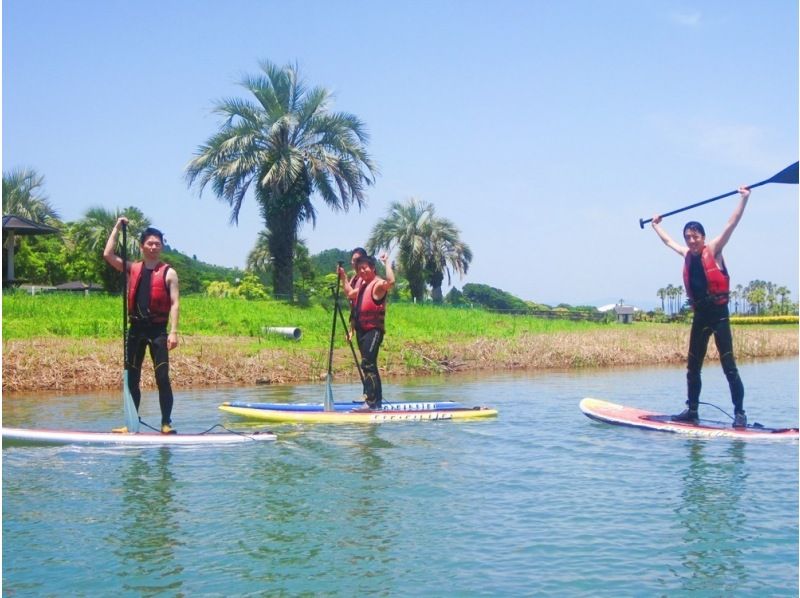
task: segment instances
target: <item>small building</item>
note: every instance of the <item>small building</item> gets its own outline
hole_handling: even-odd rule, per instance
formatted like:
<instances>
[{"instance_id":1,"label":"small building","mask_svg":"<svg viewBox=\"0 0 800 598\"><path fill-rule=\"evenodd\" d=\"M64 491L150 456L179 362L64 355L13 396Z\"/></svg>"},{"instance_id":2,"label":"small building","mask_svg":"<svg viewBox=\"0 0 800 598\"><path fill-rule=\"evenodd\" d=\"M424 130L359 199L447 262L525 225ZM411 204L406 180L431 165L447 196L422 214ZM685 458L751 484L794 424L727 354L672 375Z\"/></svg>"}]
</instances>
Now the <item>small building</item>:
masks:
<instances>
[{"instance_id":1,"label":"small building","mask_svg":"<svg viewBox=\"0 0 800 598\"><path fill-rule=\"evenodd\" d=\"M85 283L81 281L71 281L56 286L53 290L62 291L67 291L78 292L83 291L85 295L88 295L90 291L102 291L104 290L103 286L95 283Z\"/></svg>"},{"instance_id":2,"label":"small building","mask_svg":"<svg viewBox=\"0 0 800 598\"><path fill-rule=\"evenodd\" d=\"M633 323L635 308L632 306L619 304L614 307L614 311L616 315L617 322L627 324Z\"/></svg>"},{"instance_id":3,"label":"small building","mask_svg":"<svg viewBox=\"0 0 800 598\"><path fill-rule=\"evenodd\" d=\"M635 306L626 305L621 300L620 303L614 304L610 304L599 307L598 311L602 313L613 311L616 317L616 321L620 323L629 324L633 322L635 312L639 310Z\"/></svg>"}]
</instances>

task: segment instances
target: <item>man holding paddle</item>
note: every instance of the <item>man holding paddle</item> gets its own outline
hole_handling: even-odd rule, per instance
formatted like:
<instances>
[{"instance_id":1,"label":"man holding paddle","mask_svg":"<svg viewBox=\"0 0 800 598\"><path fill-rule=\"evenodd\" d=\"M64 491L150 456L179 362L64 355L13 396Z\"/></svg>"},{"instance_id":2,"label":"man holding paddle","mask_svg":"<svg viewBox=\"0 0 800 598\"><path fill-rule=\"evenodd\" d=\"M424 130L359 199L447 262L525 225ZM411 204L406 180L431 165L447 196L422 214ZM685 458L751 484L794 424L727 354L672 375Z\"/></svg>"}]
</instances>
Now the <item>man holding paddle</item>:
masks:
<instances>
[{"instance_id":1,"label":"man holding paddle","mask_svg":"<svg viewBox=\"0 0 800 598\"><path fill-rule=\"evenodd\" d=\"M722 255L722 251L741 218L750 195L749 187L739 187L740 200L720 235L707 242L703 226L697 222L688 222L682 230L686 246L675 241L659 226L663 216L657 215L652 218L652 227L664 243L684 258L683 276L688 300L694 312L690 336L687 364L687 408L681 413L672 417L673 421L698 423L698 410L701 387L701 371L710 337L713 333L723 370L728 381L734 408L733 428L746 428L747 420L743 406L744 389L734 358L728 306L729 296L729 275Z\"/></svg>"},{"instance_id":2,"label":"man holding paddle","mask_svg":"<svg viewBox=\"0 0 800 598\"><path fill-rule=\"evenodd\" d=\"M168 351L178 346L179 286L177 273L167 264L160 260L163 244L163 234L155 228L147 228L140 237L140 245L143 261L129 263L115 253L117 234L121 227L127 226L128 219L122 215L118 220L111 232L105 247L103 257L112 267L121 272L127 269L127 315L131 322L126 343L125 357L128 385L137 413L141 399L140 380L145 351L148 347L153 362L161 412L161 433L174 435L175 431L171 425L171 414L173 406L173 396L169 375L169 362ZM124 433L128 429L118 429Z\"/></svg>"},{"instance_id":3,"label":"man holding paddle","mask_svg":"<svg viewBox=\"0 0 800 598\"><path fill-rule=\"evenodd\" d=\"M387 294L395 283L395 277L387 254L383 253L380 257L386 272L386 280L376 275L376 261L372 256L362 255L356 259L356 270L360 283L354 288L351 284L344 269L339 265L338 274L343 284L346 296L354 305L354 321L357 341L362 358L361 367L366 410L380 409L382 404L382 386L377 364L378 354L385 332L384 326Z\"/></svg>"}]
</instances>

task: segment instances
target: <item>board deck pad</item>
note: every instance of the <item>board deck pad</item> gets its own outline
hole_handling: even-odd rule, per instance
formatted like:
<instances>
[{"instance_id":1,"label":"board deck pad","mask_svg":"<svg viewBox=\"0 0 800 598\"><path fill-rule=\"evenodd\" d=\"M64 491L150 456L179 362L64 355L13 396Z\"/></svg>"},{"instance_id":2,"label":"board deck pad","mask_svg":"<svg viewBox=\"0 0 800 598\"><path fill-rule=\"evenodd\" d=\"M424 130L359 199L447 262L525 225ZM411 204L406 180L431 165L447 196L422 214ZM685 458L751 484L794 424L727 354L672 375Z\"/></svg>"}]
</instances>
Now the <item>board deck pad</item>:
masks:
<instances>
[{"instance_id":1,"label":"board deck pad","mask_svg":"<svg viewBox=\"0 0 800 598\"><path fill-rule=\"evenodd\" d=\"M124 433L81 431L16 428L12 427L2 427L3 446L18 445L90 445L123 446L215 446L277 440L273 432L240 433L228 432L193 434L162 434L158 432Z\"/></svg>"},{"instance_id":2,"label":"board deck pad","mask_svg":"<svg viewBox=\"0 0 800 598\"><path fill-rule=\"evenodd\" d=\"M798 428L775 428L765 427L758 424L751 424L746 428L733 428L730 422L724 422L701 419L697 424L671 421L673 416L621 405L594 398L584 398L580 403L580 409L587 417L604 423L701 437L721 437L751 439L798 439Z\"/></svg>"}]
</instances>

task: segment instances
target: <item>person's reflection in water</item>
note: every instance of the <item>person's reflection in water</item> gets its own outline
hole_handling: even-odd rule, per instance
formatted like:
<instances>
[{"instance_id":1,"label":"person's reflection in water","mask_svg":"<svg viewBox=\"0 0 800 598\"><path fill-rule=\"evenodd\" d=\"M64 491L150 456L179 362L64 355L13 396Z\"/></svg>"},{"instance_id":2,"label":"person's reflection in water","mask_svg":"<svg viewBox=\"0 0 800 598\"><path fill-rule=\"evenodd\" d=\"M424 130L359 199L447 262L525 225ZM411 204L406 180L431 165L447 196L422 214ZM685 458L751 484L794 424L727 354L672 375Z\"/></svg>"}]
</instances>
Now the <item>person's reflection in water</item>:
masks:
<instances>
[{"instance_id":1,"label":"person's reflection in water","mask_svg":"<svg viewBox=\"0 0 800 598\"><path fill-rule=\"evenodd\" d=\"M124 591L133 591L141 595L177 595L181 590L183 566L176 561L174 552L176 548L182 545L177 510L174 501L174 490L175 480L170 467L171 449L163 448L155 452L147 451L131 460L122 480L123 501L122 516L118 526L114 543L118 546L114 553L120 558L123 579L120 588Z\"/></svg>"},{"instance_id":2,"label":"person's reflection in water","mask_svg":"<svg viewBox=\"0 0 800 598\"><path fill-rule=\"evenodd\" d=\"M733 440L722 455L712 461L704 452L715 449L702 440L690 440L689 445L689 464L683 476L684 486L681 504L676 514L684 529L682 559L685 570L676 572L682 578L684 590L691 592L708 592L712 595L726 595L733 593L747 581L747 575L740 559L748 540L744 531L745 512L740 503L746 486L747 476L744 466L745 442Z\"/></svg>"}]
</instances>

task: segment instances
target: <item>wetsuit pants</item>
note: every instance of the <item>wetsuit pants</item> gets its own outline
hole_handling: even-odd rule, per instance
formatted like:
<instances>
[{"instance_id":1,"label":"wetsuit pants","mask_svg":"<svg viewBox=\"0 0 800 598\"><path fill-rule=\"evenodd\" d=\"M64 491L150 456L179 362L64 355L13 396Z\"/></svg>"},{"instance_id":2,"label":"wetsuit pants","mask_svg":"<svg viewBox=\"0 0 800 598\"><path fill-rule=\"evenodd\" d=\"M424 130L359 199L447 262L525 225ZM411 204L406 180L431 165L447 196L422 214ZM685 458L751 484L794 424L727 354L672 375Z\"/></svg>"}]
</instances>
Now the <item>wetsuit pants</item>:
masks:
<instances>
[{"instance_id":1,"label":"wetsuit pants","mask_svg":"<svg viewBox=\"0 0 800 598\"><path fill-rule=\"evenodd\" d=\"M162 424L171 423L171 414L173 406L173 395L169 375L169 365L166 324L151 324L133 323L128 332L126 351L126 367L128 371L128 382L131 395L138 413L141 396L140 384L141 378L141 370L146 349L148 346L153 363L156 383L158 387Z\"/></svg>"},{"instance_id":2,"label":"wetsuit pants","mask_svg":"<svg viewBox=\"0 0 800 598\"><path fill-rule=\"evenodd\" d=\"M385 333L377 328L363 332L357 330L356 335L359 348L362 357L361 364L362 373L364 377L363 387L363 391L366 396L366 403L371 408L380 408L382 404L382 386L377 363L379 350Z\"/></svg>"},{"instance_id":3,"label":"wetsuit pants","mask_svg":"<svg viewBox=\"0 0 800 598\"><path fill-rule=\"evenodd\" d=\"M744 387L739 375L734 358L732 336L730 326L728 305L701 305L696 308L691 329L687 366L687 406L691 409L697 410L701 389L701 371L704 359L706 355L709 338L713 334L723 370L728 382L735 413L743 412Z\"/></svg>"}]
</instances>

